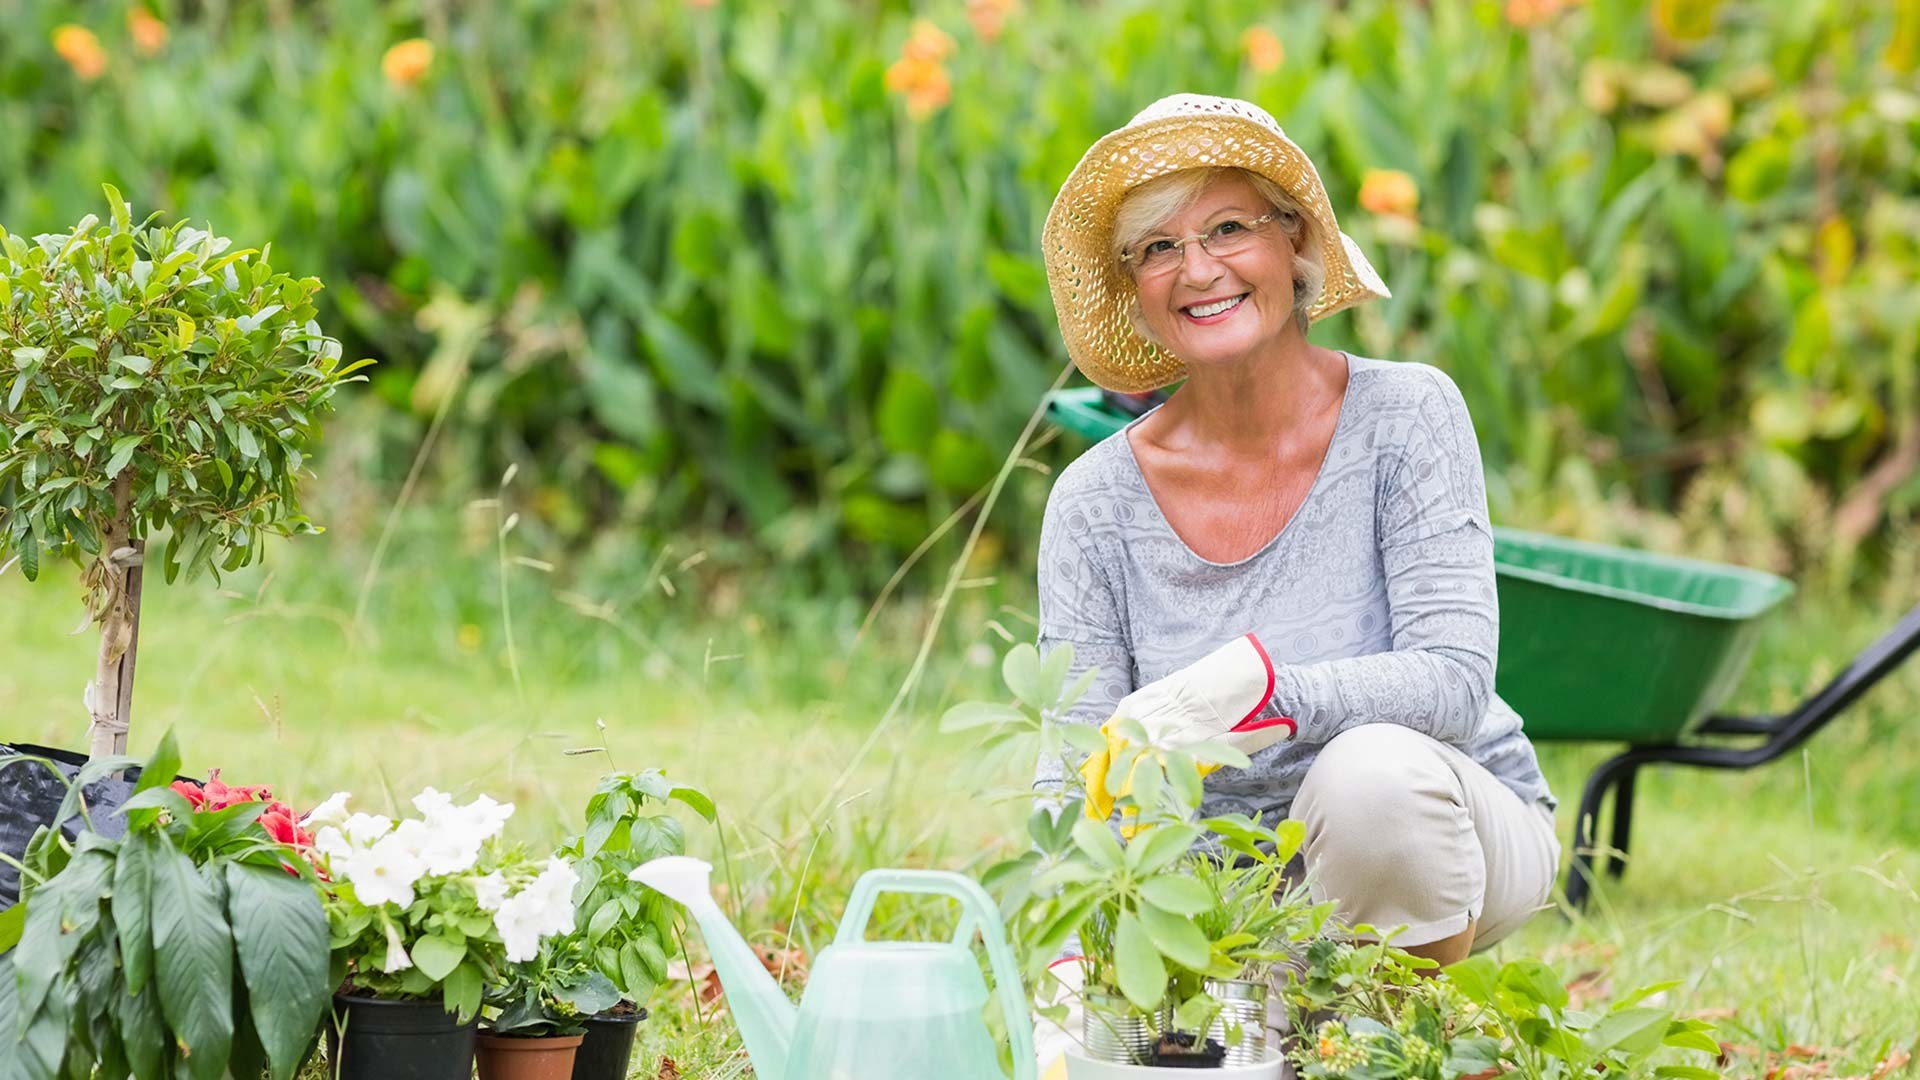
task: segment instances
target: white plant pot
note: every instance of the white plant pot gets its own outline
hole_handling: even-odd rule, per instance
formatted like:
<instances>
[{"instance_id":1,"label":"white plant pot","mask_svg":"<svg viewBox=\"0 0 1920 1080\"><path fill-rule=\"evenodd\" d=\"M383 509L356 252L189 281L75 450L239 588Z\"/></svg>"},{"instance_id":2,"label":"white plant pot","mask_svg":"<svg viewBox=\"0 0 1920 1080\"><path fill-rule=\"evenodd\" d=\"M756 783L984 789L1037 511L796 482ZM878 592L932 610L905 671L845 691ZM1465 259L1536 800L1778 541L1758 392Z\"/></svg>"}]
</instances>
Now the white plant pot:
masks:
<instances>
[{"instance_id":1,"label":"white plant pot","mask_svg":"<svg viewBox=\"0 0 1920 1080\"><path fill-rule=\"evenodd\" d=\"M1068 1080L1216 1080L1284 1080L1291 1076L1277 1048L1269 1047L1264 1060L1256 1065L1203 1070L1143 1066L1096 1061L1086 1058L1076 1049L1069 1049L1066 1054Z\"/></svg>"}]
</instances>

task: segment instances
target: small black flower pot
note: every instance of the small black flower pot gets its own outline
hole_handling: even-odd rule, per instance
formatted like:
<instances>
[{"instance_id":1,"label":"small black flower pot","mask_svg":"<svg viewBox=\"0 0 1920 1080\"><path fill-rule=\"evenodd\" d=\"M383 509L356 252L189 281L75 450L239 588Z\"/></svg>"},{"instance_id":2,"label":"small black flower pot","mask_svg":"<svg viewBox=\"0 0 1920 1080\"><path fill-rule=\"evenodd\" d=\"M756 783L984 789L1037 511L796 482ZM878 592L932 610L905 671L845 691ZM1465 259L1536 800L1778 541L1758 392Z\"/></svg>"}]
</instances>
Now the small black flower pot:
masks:
<instances>
[{"instance_id":1,"label":"small black flower pot","mask_svg":"<svg viewBox=\"0 0 1920 1080\"><path fill-rule=\"evenodd\" d=\"M575 1056L571 1080L625 1080L639 1024L649 1015L643 1007L630 1014L600 1013L586 1021L585 1038Z\"/></svg>"},{"instance_id":2,"label":"small black flower pot","mask_svg":"<svg viewBox=\"0 0 1920 1080\"><path fill-rule=\"evenodd\" d=\"M329 1075L344 1080L470 1080L474 1068L478 1015L463 1025L437 1000L391 1000L339 993L334 998L328 1031Z\"/></svg>"}]
</instances>

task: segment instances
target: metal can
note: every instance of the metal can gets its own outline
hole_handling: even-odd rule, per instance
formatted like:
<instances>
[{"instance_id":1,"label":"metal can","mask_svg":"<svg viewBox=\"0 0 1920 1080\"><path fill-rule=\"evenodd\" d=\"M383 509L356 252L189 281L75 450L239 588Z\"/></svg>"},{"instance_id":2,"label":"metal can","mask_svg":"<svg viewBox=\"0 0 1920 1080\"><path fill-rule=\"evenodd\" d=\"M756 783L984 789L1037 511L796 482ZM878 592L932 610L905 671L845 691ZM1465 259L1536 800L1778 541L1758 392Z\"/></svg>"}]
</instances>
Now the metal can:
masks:
<instances>
[{"instance_id":1,"label":"metal can","mask_svg":"<svg viewBox=\"0 0 1920 1080\"><path fill-rule=\"evenodd\" d=\"M1094 1060L1108 1063L1144 1065L1149 1063L1155 1034L1148 1017L1137 1010L1123 996L1087 990L1083 995L1083 1040L1088 1057Z\"/></svg>"},{"instance_id":2,"label":"metal can","mask_svg":"<svg viewBox=\"0 0 1920 1080\"><path fill-rule=\"evenodd\" d=\"M1263 981L1207 979L1203 985L1204 991L1222 1007L1209 1027L1207 1037L1220 1043L1225 1049L1224 1066L1245 1066L1263 1064L1266 1047L1266 1000L1268 989ZM1240 1035L1239 1042L1228 1043L1228 1029L1238 1026Z\"/></svg>"}]
</instances>

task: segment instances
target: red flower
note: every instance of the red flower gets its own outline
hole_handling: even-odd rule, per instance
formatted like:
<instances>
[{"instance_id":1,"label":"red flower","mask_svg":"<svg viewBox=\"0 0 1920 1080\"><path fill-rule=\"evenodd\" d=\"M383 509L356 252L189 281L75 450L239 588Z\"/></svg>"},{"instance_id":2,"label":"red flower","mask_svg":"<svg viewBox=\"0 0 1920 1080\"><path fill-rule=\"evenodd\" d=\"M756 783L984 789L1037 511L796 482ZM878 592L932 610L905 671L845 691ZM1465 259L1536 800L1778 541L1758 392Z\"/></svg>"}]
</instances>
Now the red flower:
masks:
<instances>
[{"instance_id":1,"label":"red flower","mask_svg":"<svg viewBox=\"0 0 1920 1080\"><path fill-rule=\"evenodd\" d=\"M182 781L176 780L171 785L171 789L185 798L197 810L204 808L206 801L206 797L200 785L189 781Z\"/></svg>"}]
</instances>

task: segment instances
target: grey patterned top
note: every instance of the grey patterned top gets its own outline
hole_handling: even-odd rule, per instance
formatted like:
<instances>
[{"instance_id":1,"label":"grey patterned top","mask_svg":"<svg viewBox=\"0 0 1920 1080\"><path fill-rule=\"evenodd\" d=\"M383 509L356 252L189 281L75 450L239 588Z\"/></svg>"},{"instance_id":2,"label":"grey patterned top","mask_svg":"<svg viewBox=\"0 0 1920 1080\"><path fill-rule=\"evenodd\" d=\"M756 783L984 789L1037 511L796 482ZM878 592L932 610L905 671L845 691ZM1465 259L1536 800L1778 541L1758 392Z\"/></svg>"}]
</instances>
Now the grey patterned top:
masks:
<instances>
[{"instance_id":1,"label":"grey patterned top","mask_svg":"<svg viewBox=\"0 0 1920 1080\"><path fill-rule=\"evenodd\" d=\"M1161 515L1123 430L1102 441L1061 472L1048 498L1038 556L1040 650L1069 642L1075 650L1074 678L1092 664L1101 670L1068 720L1099 726L1126 694L1200 659L1235 635L1254 631L1276 665L1275 693L1264 714L1294 718L1298 736L1254 754L1250 769L1220 769L1205 780L1204 813L1245 813L1273 820L1285 815L1320 746L1348 727L1377 722L1400 723L1461 748L1525 800L1554 804L1518 715L1493 692L1498 630L1492 543L1481 462L1469 414L1454 383L1434 367L1348 356L1350 379L1325 459L1305 499L1286 526L1258 552L1230 565L1208 561L1189 549ZM1061 763L1041 760L1035 786L1058 787Z\"/></svg>"}]
</instances>

